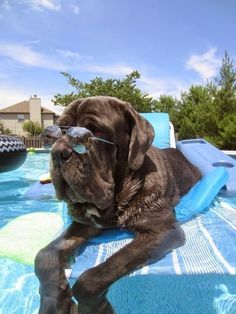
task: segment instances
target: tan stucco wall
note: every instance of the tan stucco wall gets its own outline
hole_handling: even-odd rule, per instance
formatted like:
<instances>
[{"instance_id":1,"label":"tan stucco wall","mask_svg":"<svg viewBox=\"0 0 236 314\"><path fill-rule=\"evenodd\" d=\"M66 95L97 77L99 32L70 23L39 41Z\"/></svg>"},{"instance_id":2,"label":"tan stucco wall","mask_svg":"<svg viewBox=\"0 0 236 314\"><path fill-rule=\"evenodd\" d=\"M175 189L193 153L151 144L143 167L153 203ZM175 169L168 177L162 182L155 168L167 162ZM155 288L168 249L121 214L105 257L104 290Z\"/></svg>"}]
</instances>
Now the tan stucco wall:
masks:
<instances>
[{"instance_id":1,"label":"tan stucco wall","mask_svg":"<svg viewBox=\"0 0 236 314\"><path fill-rule=\"evenodd\" d=\"M23 131L22 126L25 120L29 120L29 114L24 114L24 120L20 121L18 121L18 113L10 113L12 114L6 113L0 113L0 121L3 123L5 127L9 128L12 132L14 134L21 135L25 135L27 134Z\"/></svg>"},{"instance_id":2,"label":"tan stucco wall","mask_svg":"<svg viewBox=\"0 0 236 314\"><path fill-rule=\"evenodd\" d=\"M20 121L18 121L18 113L0 113L0 122L2 122L3 123L5 127L9 128L12 132L14 134L23 136L27 136L27 132L24 132L22 127L24 122L27 120L30 120L30 118L29 114L24 114L24 120ZM48 113L44 113L41 117L42 117L41 123L40 124L44 127L48 126L49 125L53 125L55 122L55 118L53 114Z\"/></svg>"},{"instance_id":3,"label":"tan stucco wall","mask_svg":"<svg viewBox=\"0 0 236 314\"><path fill-rule=\"evenodd\" d=\"M55 124L54 123L54 115L52 114L46 113L48 114L42 114L42 126L45 127L51 125Z\"/></svg>"}]
</instances>

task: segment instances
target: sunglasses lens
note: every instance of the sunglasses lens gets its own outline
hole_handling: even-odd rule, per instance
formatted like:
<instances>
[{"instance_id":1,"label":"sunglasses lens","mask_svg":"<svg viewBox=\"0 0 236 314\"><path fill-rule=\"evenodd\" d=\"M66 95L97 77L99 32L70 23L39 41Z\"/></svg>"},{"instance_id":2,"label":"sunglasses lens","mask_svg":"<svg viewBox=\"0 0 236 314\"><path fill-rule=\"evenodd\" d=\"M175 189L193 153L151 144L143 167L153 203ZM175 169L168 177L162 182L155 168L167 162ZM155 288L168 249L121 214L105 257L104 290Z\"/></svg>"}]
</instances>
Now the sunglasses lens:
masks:
<instances>
[{"instance_id":1,"label":"sunglasses lens","mask_svg":"<svg viewBox=\"0 0 236 314\"><path fill-rule=\"evenodd\" d=\"M85 145L81 144L76 144L78 145L71 145L74 151L80 154L84 154L88 152L88 150Z\"/></svg>"},{"instance_id":2,"label":"sunglasses lens","mask_svg":"<svg viewBox=\"0 0 236 314\"><path fill-rule=\"evenodd\" d=\"M88 148L82 143L80 138L75 136L71 137L73 136L68 136L69 141L70 145L74 151L80 154L84 154L88 152Z\"/></svg>"},{"instance_id":3,"label":"sunglasses lens","mask_svg":"<svg viewBox=\"0 0 236 314\"><path fill-rule=\"evenodd\" d=\"M72 127L67 130L67 134L69 141L70 144L74 151L80 154L84 154L88 152L88 138L92 137L94 135L88 129L80 127Z\"/></svg>"},{"instance_id":4,"label":"sunglasses lens","mask_svg":"<svg viewBox=\"0 0 236 314\"><path fill-rule=\"evenodd\" d=\"M54 125L46 127L41 135L41 137L43 140L43 146L46 150L47 149L51 148L54 143L61 135L61 131L59 127Z\"/></svg>"},{"instance_id":5,"label":"sunglasses lens","mask_svg":"<svg viewBox=\"0 0 236 314\"><path fill-rule=\"evenodd\" d=\"M51 125L51 126L46 127L43 132L42 135L45 136L57 138L61 137L62 133L60 128L59 127L55 125Z\"/></svg>"},{"instance_id":6,"label":"sunglasses lens","mask_svg":"<svg viewBox=\"0 0 236 314\"><path fill-rule=\"evenodd\" d=\"M91 142L89 145L89 138L93 137L93 133L89 130L85 128L81 127L59 127L55 125L53 125L45 128L42 134L41 133L41 137L43 140L43 147L49 149L47 148L51 148L55 141L57 140L65 134L66 134L69 141L69 143L72 149L76 152L80 154L84 154L88 152L90 145L91 147Z\"/></svg>"},{"instance_id":7,"label":"sunglasses lens","mask_svg":"<svg viewBox=\"0 0 236 314\"><path fill-rule=\"evenodd\" d=\"M92 132L89 130L85 128L81 127L72 127L67 130L67 136L73 138L77 138L79 140L83 141L88 139L88 138L93 136Z\"/></svg>"}]
</instances>

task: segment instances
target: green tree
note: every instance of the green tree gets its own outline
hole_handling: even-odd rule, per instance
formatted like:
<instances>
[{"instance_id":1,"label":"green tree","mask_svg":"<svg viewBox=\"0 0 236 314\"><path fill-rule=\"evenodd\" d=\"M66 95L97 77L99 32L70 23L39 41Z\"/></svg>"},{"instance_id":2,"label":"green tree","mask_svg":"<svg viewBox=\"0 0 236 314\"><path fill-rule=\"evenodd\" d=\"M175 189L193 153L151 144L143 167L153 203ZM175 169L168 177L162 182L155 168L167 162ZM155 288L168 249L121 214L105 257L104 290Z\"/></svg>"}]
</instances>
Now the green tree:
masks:
<instances>
[{"instance_id":1,"label":"green tree","mask_svg":"<svg viewBox=\"0 0 236 314\"><path fill-rule=\"evenodd\" d=\"M179 139L193 138L202 137L222 149L236 149L235 133L236 109L236 72L234 68L233 62L226 51L218 74L211 82L210 82L205 86L191 86L189 90L181 95L180 108L180 120Z\"/></svg>"},{"instance_id":2,"label":"green tree","mask_svg":"<svg viewBox=\"0 0 236 314\"><path fill-rule=\"evenodd\" d=\"M236 114L234 113L232 114L230 114L226 115L222 121L220 121L219 126L220 131L218 132L220 133L217 145L219 146L223 149L231 150L235 150L236 148Z\"/></svg>"},{"instance_id":3,"label":"green tree","mask_svg":"<svg viewBox=\"0 0 236 314\"><path fill-rule=\"evenodd\" d=\"M34 122L30 120L23 122L23 129L25 132L29 132L27 133L32 136L36 136L41 134L43 129L39 124L38 122Z\"/></svg>"},{"instance_id":4,"label":"green tree","mask_svg":"<svg viewBox=\"0 0 236 314\"><path fill-rule=\"evenodd\" d=\"M219 114L223 115L228 114L230 114L236 112L236 70L235 72L233 61L229 56L227 52L226 51L224 57L222 60L222 64L218 76L214 78L214 82L212 84L214 87L213 92L214 90L214 96L216 100L216 104L218 108ZM215 82L215 87L214 85Z\"/></svg>"},{"instance_id":5,"label":"green tree","mask_svg":"<svg viewBox=\"0 0 236 314\"><path fill-rule=\"evenodd\" d=\"M210 133L214 133L217 128L216 122L214 120L215 116L213 112L214 108L212 105L212 97L208 91L206 87L199 85L194 85L196 86L191 86L188 92L182 93L181 98L180 105L181 103L179 116L181 124L179 131L179 139L184 139L188 138L204 137Z\"/></svg>"},{"instance_id":6,"label":"green tree","mask_svg":"<svg viewBox=\"0 0 236 314\"><path fill-rule=\"evenodd\" d=\"M196 137L196 135L195 128L193 123L188 117L184 117L182 121L182 123L178 133L178 139L192 139Z\"/></svg>"},{"instance_id":7,"label":"green tree","mask_svg":"<svg viewBox=\"0 0 236 314\"><path fill-rule=\"evenodd\" d=\"M8 135L12 133L10 129L4 126L4 123L0 121L0 134Z\"/></svg>"},{"instance_id":8,"label":"green tree","mask_svg":"<svg viewBox=\"0 0 236 314\"><path fill-rule=\"evenodd\" d=\"M219 147L223 149L236 149L235 131L236 111L236 72L233 61L230 57L226 51L224 55L219 73L208 86L208 88L213 98L215 119L217 120L218 132L215 132L215 135L210 138L211 141Z\"/></svg>"},{"instance_id":9,"label":"green tree","mask_svg":"<svg viewBox=\"0 0 236 314\"><path fill-rule=\"evenodd\" d=\"M146 93L143 93L136 85L136 80L140 78L140 75L138 71L134 71L129 74L123 79L104 79L100 77L93 79L88 83L84 83L73 77L69 74L64 72L61 73L67 78L68 83L74 88L74 91L68 94L63 95L59 94L55 95L53 100L52 100L55 105L59 105L66 106L72 101L79 98L92 96L103 95L116 97L120 99L131 103L137 111L142 112L148 112L153 111L156 107L156 101Z\"/></svg>"}]
</instances>

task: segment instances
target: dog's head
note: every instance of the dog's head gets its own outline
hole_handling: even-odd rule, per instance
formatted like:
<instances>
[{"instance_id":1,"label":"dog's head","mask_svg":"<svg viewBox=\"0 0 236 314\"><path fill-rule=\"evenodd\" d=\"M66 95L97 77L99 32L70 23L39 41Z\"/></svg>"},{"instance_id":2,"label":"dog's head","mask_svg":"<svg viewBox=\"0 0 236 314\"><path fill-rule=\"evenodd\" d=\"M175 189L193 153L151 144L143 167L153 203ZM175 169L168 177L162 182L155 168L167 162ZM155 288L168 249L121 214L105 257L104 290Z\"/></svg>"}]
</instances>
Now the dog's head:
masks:
<instances>
[{"instance_id":1,"label":"dog's head","mask_svg":"<svg viewBox=\"0 0 236 314\"><path fill-rule=\"evenodd\" d=\"M67 107L57 123L61 129L71 127L76 127L64 132L61 136L54 144L51 151L51 176L58 198L72 204L85 202L94 204L98 209L105 209L112 205L114 199L114 195L117 177L121 177L130 169L137 170L142 166L145 155L153 140L154 134L152 126L142 117L136 112L130 104L112 97L99 96L84 98L73 102ZM82 147L83 151L78 151L77 147ZM73 132L75 136L73 139Z\"/></svg>"}]
</instances>

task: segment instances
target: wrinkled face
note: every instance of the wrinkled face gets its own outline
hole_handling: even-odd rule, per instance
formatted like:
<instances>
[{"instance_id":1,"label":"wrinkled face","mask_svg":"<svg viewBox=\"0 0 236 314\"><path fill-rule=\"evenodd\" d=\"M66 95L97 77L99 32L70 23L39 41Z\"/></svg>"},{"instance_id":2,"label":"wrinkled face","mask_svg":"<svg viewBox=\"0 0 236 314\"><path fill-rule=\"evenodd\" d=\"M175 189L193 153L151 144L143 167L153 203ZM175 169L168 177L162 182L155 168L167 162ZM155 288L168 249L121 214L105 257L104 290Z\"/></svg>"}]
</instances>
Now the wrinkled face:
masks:
<instances>
[{"instance_id":1,"label":"wrinkled face","mask_svg":"<svg viewBox=\"0 0 236 314\"><path fill-rule=\"evenodd\" d=\"M58 121L61 130L61 136L56 141L52 147L51 154L51 177L58 198L64 200L69 204L85 203L91 203L101 210L107 208L114 203L115 177L120 163L125 167L137 170L142 164L145 152L151 144L153 137L153 131L149 124L135 112L131 106L115 98L107 97L91 97L81 99L70 104ZM144 127L142 134L138 132ZM72 129L68 127L76 127Z\"/></svg>"}]
</instances>

